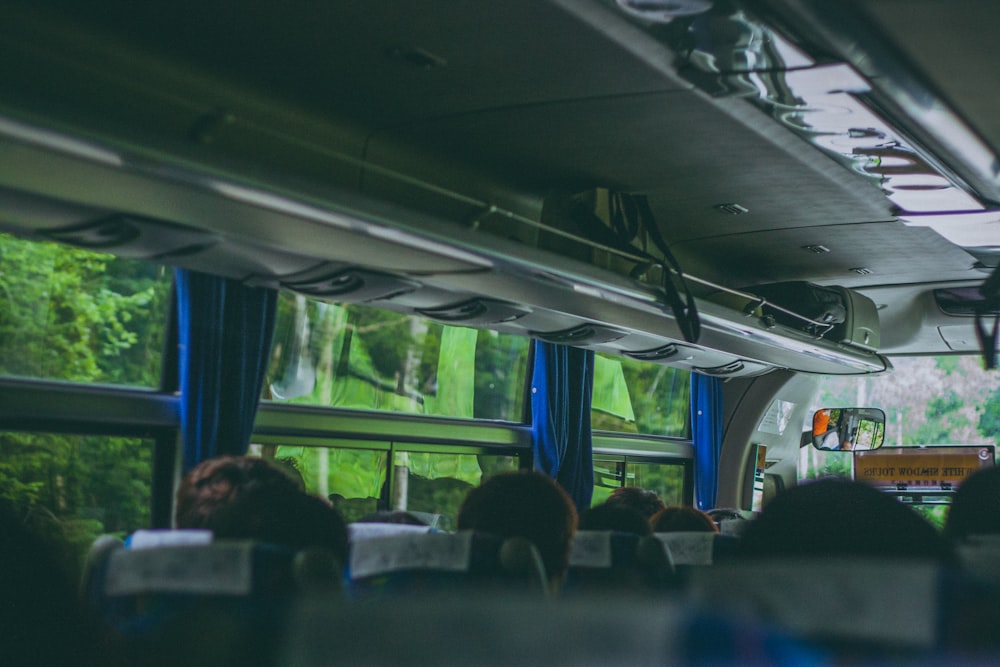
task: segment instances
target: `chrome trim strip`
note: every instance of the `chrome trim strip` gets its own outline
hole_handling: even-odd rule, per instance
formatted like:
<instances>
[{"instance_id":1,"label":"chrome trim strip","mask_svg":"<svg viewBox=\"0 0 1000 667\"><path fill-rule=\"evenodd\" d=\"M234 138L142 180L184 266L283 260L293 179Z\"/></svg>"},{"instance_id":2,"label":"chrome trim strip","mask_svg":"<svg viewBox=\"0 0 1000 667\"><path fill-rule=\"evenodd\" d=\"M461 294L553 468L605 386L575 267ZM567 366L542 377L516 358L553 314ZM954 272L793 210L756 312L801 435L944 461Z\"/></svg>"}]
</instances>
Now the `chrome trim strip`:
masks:
<instances>
[{"instance_id":1,"label":"chrome trim strip","mask_svg":"<svg viewBox=\"0 0 1000 667\"><path fill-rule=\"evenodd\" d=\"M49 430L65 430L75 428L90 431L107 427L109 431L179 428L179 400L177 396L151 390L100 385L84 385L58 382L0 378L0 428L12 430L19 429L40 431Z\"/></svg>"},{"instance_id":2,"label":"chrome trim strip","mask_svg":"<svg viewBox=\"0 0 1000 667\"><path fill-rule=\"evenodd\" d=\"M408 414L326 408L283 404L262 400L258 412L254 432L258 436L284 435L297 437L338 438L390 441L396 443L414 443L464 445L488 445L530 449L531 445L530 429L527 425L493 421L476 421Z\"/></svg>"}]
</instances>

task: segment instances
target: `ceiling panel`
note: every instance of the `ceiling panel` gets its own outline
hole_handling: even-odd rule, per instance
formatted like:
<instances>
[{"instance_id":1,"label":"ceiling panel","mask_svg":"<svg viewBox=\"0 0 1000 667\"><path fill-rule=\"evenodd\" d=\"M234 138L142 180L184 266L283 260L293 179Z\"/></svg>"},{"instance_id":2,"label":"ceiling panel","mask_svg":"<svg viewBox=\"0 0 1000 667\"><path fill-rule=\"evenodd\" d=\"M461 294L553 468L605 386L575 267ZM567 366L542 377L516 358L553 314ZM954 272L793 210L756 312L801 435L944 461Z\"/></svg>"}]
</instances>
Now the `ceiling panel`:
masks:
<instances>
[{"instance_id":1,"label":"ceiling panel","mask_svg":"<svg viewBox=\"0 0 1000 667\"><path fill-rule=\"evenodd\" d=\"M934 281L983 279L987 275L973 267L975 258L929 229L909 228L897 221L864 224L811 227L791 230L775 230L716 237L674 245L672 249L686 271L736 288L771 282L801 280L852 287ZM818 244L828 247L829 253L815 254L804 247ZM852 270L866 268L870 273L862 275Z\"/></svg>"}]
</instances>

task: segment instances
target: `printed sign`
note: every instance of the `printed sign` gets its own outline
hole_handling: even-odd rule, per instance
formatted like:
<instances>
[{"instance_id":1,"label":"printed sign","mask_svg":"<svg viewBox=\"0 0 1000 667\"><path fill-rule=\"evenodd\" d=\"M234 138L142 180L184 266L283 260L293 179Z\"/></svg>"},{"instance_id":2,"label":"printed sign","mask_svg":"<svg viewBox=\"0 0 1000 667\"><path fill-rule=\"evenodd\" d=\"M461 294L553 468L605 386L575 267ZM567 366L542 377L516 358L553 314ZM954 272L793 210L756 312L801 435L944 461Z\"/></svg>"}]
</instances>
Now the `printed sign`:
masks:
<instances>
[{"instance_id":1,"label":"printed sign","mask_svg":"<svg viewBox=\"0 0 1000 667\"><path fill-rule=\"evenodd\" d=\"M878 487L899 490L937 490L948 491L956 489L964 479L983 467L993 465L995 458L995 446L962 446L958 447L902 447L856 452L854 460L854 476L856 480L865 481Z\"/></svg>"}]
</instances>

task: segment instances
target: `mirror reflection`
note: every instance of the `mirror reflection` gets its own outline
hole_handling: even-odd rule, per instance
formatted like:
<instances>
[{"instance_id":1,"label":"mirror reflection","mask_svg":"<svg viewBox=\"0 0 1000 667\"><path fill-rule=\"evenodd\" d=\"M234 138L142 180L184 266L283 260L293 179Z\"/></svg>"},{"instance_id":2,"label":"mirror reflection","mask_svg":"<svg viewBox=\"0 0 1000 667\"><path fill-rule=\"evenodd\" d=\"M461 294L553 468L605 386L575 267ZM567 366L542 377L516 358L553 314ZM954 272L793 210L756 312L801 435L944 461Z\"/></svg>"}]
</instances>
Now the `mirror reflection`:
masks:
<instances>
[{"instance_id":1,"label":"mirror reflection","mask_svg":"<svg viewBox=\"0 0 1000 667\"><path fill-rule=\"evenodd\" d=\"M819 449L829 451L866 451L880 448L884 442L885 414L883 410L875 408L824 408L817 411L813 418L813 446Z\"/></svg>"}]
</instances>

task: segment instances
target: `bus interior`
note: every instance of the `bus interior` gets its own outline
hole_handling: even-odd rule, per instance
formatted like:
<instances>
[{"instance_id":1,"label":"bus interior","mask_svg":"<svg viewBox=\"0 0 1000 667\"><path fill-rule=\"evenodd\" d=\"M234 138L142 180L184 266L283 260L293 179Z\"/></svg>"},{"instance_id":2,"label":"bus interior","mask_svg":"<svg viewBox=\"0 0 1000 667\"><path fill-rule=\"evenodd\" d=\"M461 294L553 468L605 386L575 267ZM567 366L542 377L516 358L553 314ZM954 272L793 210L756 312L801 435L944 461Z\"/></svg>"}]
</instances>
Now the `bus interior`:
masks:
<instances>
[{"instance_id":1,"label":"bus interior","mask_svg":"<svg viewBox=\"0 0 1000 667\"><path fill-rule=\"evenodd\" d=\"M843 0L555 0L278 3L8 0L0 6L0 324L0 497L18 512L58 522L81 556L97 534L171 528L174 491L182 472L211 452L236 451L293 462L310 491L329 499L348 520L391 508L421 513L441 532L452 533L460 499L481 479L502 470L541 469L536 401L574 402L539 389L540 345L594 359L586 401L587 502L598 503L622 485L654 489L671 504L730 510L739 524L812 475L858 476L940 521L964 475L916 482L874 472L892 449L921 445L969 470L993 464L1000 427L1000 384L995 375L1000 283L1000 121L992 108L997 12L981 0ZM678 591L670 602L576 600L555 611L504 599L495 609L464 598L426 618L427 605L410 599L381 607L300 609L285 658L295 664L626 663L671 661L681 642L637 652L639 640L667 626L693 632ZM934 612L914 602L886 638L870 630L901 614L893 583L915 598L935 594L923 569L823 562L770 564L751 575L739 568L694 576L708 608L736 589L794 608L773 625L799 639L818 627L853 637L860 658L925 658L944 646ZM883 451L824 452L813 446L813 414L824 408L882 408ZM190 428L193 393L240 394L245 374L256 393L229 417L250 415L237 444L217 447ZM197 356L228 358L230 342L198 349L205 330L226 326L268 348L258 361L223 370L216 384L199 385ZM808 623L795 603L811 599L820 570L849 592L881 596L875 604L849 603L850 624ZM188 301L205 279L277 296L270 314ZM379 644L385 628L407 627L405 638L453 640L464 619L472 625L470 645L446 655ZM829 658L826 644L780 654L684 654L695 663ZM581 642L510 639L544 618ZM934 417L962 414L965 432L912 431ZM67 483L80 468L114 493ZM897 402L926 396L926 414ZM192 326L198 307L215 313Z\"/></svg>"}]
</instances>

